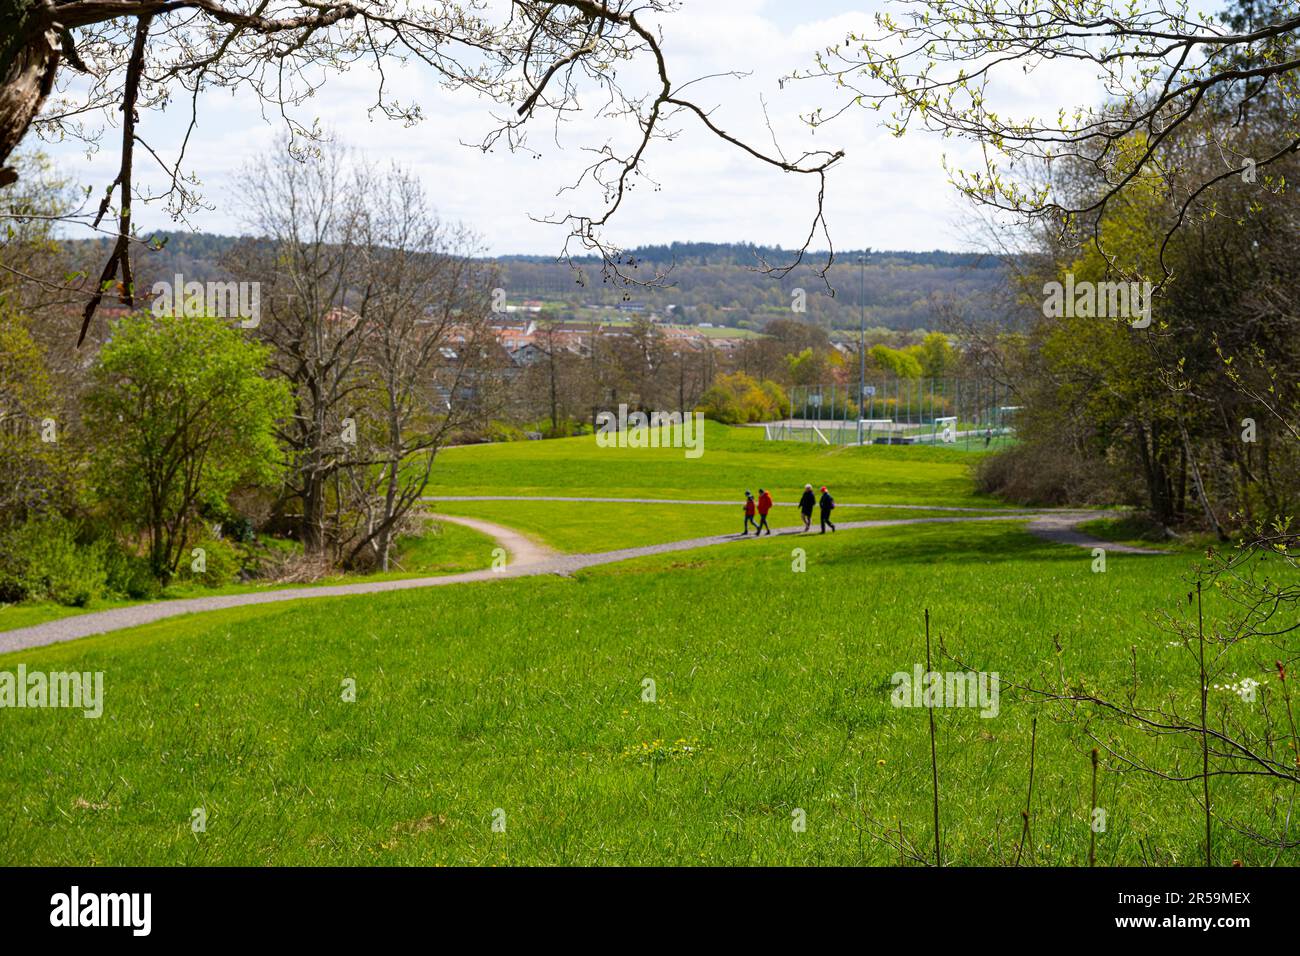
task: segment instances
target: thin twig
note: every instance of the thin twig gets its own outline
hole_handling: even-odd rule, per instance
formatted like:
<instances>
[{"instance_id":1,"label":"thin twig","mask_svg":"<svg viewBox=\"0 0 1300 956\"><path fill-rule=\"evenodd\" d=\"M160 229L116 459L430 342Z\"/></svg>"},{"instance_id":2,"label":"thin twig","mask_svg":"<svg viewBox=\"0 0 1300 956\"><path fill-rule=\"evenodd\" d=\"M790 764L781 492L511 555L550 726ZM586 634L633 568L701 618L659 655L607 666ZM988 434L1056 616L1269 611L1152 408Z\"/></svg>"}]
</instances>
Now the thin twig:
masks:
<instances>
[{"instance_id":1,"label":"thin twig","mask_svg":"<svg viewBox=\"0 0 1300 956\"><path fill-rule=\"evenodd\" d=\"M933 703L927 708L929 720L933 790L933 819L935 847L935 858L936 866L942 866L940 838L939 807L939 795L937 765L936 733ZM925 609L926 662L926 669L927 675L931 673L931 656L930 619L929 610Z\"/></svg>"}]
</instances>

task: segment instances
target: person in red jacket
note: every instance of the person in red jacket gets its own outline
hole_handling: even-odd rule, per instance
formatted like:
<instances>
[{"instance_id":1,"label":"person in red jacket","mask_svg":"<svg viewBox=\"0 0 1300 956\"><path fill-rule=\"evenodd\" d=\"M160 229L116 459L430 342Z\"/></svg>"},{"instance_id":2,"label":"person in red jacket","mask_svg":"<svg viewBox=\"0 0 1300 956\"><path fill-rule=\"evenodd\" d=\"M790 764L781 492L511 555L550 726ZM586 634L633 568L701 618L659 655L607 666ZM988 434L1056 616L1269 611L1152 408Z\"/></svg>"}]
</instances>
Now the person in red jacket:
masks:
<instances>
[{"instance_id":1,"label":"person in red jacket","mask_svg":"<svg viewBox=\"0 0 1300 956\"><path fill-rule=\"evenodd\" d=\"M757 533L761 534L764 528L768 534L771 535L771 529L767 522L767 516L773 505L773 501L769 493L765 490L760 488L757 504L757 511L760 517L760 521L757 527Z\"/></svg>"},{"instance_id":2,"label":"person in red jacket","mask_svg":"<svg viewBox=\"0 0 1300 956\"><path fill-rule=\"evenodd\" d=\"M754 517L756 510L756 503L752 494L748 491L745 491L746 501L744 507L745 522L742 536L747 536L749 527L752 523L755 526L757 535L758 524L754 521Z\"/></svg>"}]
</instances>

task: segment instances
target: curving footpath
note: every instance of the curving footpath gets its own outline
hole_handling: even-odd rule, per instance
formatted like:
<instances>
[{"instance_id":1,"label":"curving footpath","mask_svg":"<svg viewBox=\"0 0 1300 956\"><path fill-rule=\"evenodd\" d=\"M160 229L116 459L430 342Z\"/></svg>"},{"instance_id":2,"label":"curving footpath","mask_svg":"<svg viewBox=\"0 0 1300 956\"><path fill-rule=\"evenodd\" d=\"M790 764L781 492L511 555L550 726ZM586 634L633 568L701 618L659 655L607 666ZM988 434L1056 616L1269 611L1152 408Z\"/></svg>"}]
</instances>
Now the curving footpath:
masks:
<instances>
[{"instance_id":1,"label":"curving footpath","mask_svg":"<svg viewBox=\"0 0 1300 956\"><path fill-rule=\"evenodd\" d=\"M527 495L440 495L436 496L423 496L420 500L431 503L442 502L484 502L488 501L614 503L729 506L740 507L742 503L736 499L720 500L609 497L544 496ZM836 502L836 509L859 508L936 511L941 512L995 514L1083 514L1079 509L1053 509L1033 508L1015 509L991 507L855 503L844 503ZM797 507L797 502L779 501L773 504L777 507ZM1087 512L1089 516L1103 515L1110 512Z\"/></svg>"},{"instance_id":2,"label":"curving footpath","mask_svg":"<svg viewBox=\"0 0 1300 956\"><path fill-rule=\"evenodd\" d=\"M310 587L155 602L73 616L0 633L0 654L139 626L172 617L207 611L315 598L350 596L548 574L566 576L578 570L653 555L692 550L736 541L745 536L737 534L716 535L604 552L565 554L556 552L510 528L480 519L439 514L440 519L463 525L495 538L514 559L500 570L485 570L430 577ZM837 522L837 529L846 530L914 525L1017 520L1030 520L1026 530L1048 541L1087 548L1102 547L1117 553L1159 555L1165 552L1101 541L1074 530L1078 523L1114 513L1102 511L1045 512L1037 511L999 513L952 517L926 517ZM438 500L601 500L573 498L465 498ZM796 527L774 530L772 537L815 534ZM890 507L932 510L988 510L896 505ZM631 499L608 499L625 503ZM714 502L671 502L697 504Z\"/></svg>"}]
</instances>

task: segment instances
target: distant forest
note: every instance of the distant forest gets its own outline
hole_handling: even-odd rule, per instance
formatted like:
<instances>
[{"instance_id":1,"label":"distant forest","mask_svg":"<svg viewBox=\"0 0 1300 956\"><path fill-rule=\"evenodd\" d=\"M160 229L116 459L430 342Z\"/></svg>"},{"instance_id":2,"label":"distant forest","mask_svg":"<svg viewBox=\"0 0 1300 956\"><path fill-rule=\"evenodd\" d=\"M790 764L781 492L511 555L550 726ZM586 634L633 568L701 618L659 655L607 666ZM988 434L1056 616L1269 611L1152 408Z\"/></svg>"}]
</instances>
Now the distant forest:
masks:
<instances>
[{"instance_id":1,"label":"distant forest","mask_svg":"<svg viewBox=\"0 0 1300 956\"><path fill-rule=\"evenodd\" d=\"M861 284L865 297L867 326L904 330L939 328L937 304L945 299L965 302L967 315L976 315L1003 278L1003 264L993 255L946 252L869 251L860 276L857 250L838 251L828 277L834 296L808 264L779 279L761 270L764 261L776 267L792 260L792 251L754 245L677 242L635 248L626 252L627 273L648 279L660 271L668 274L664 285L649 288L602 278L597 259L575 260L573 267L550 256L520 255L498 257L508 301L541 300L549 312L563 318L589 318L629 312L653 313L677 323L759 329L775 318L790 318L796 288L806 291L806 311L793 316L830 330L858 328ZM188 282L227 278L220 261L237 238L205 233L159 233L167 241L160 251L140 251L136 257L139 288L146 290L155 281L182 274ZM108 239L69 240L65 246L75 267L96 275L110 249ZM825 252L806 255L804 261L815 265L825 261Z\"/></svg>"}]
</instances>

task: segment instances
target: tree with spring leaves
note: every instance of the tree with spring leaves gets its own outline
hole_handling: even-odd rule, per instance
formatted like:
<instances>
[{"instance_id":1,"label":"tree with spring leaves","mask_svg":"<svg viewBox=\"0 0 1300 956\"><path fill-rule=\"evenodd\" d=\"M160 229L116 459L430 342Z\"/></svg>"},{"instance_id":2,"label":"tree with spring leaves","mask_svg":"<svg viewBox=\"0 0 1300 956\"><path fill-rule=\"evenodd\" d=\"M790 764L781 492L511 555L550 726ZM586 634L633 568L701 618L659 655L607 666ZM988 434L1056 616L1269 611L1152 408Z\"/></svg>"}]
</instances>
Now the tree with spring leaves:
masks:
<instances>
[{"instance_id":1,"label":"tree with spring leaves","mask_svg":"<svg viewBox=\"0 0 1300 956\"><path fill-rule=\"evenodd\" d=\"M220 506L236 484L273 482L279 457L273 426L289 409L288 389L280 382L263 378L268 349L248 340L222 320L199 315L156 316L146 311L118 320L92 371L93 385L86 399L87 430L100 438L92 466L94 488L99 499L113 503L115 514L148 534L150 563L155 575L165 582L177 572L199 512L205 506Z\"/></svg>"}]
</instances>

